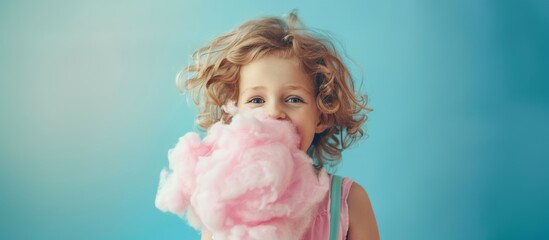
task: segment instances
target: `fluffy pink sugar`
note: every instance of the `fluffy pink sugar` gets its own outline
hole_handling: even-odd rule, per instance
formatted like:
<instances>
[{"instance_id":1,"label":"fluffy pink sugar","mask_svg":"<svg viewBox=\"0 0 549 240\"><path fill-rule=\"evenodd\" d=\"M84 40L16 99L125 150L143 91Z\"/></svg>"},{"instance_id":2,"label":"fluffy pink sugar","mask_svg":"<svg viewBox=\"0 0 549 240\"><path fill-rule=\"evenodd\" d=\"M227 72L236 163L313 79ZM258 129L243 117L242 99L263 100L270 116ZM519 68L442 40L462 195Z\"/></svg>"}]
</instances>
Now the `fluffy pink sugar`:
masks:
<instances>
[{"instance_id":1,"label":"fluffy pink sugar","mask_svg":"<svg viewBox=\"0 0 549 240\"><path fill-rule=\"evenodd\" d=\"M232 122L228 125L221 125L231 133L222 135L223 139L218 142L224 146L226 144L230 145L239 144L240 148L244 146L262 144L266 142L281 142L287 145L291 149L298 149L299 145L299 137L295 128L290 121L282 121L269 117L265 112L260 109L256 109L252 110L244 110L240 112L232 118ZM216 137L216 134L212 134L212 137Z\"/></svg>"},{"instance_id":2,"label":"fluffy pink sugar","mask_svg":"<svg viewBox=\"0 0 549 240\"><path fill-rule=\"evenodd\" d=\"M329 178L324 169L318 171L313 169L306 159L308 156L302 152L296 152L294 158L295 159L303 159L303 160L295 164L295 174L300 176L290 179L292 180L289 184L290 188L286 190L280 198L279 202L283 204L290 204L293 206L292 211L293 209L292 215L299 216L305 216L307 215L316 208L316 204L322 201L328 191L329 182Z\"/></svg>"},{"instance_id":3,"label":"fluffy pink sugar","mask_svg":"<svg viewBox=\"0 0 549 240\"><path fill-rule=\"evenodd\" d=\"M224 227L225 223L225 216L226 216L224 203L220 201L213 201L210 199L216 198L217 195L214 190L209 190L198 188L190 198L191 204L190 208L194 214L193 219L189 219L189 221L199 222L208 229L219 229ZM191 216L187 216L188 218Z\"/></svg>"},{"instance_id":4,"label":"fluffy pink sugar","mask_svg":"<svg viewBox=\"0 0 549 240\"><path fill-rule=\"evenodd\" d=\"M167 172L166 170L162 170L160 177L160 184L155 201L155 206L159 209L165 212L168 211L178 215L182 213L189 203L189 201L184 199L186 196L179 191L178 181L174 179L175 177Z\"/></svg>"},{"instance_id":5,"label":"fluffy pink sugar","mask_svg":"<svg viewBox=\"0 0 549 240\"><path fill-rule=\"evenodd\" d=\"M244 118L245 114L243 117L245 120L241 124L249 124L256 127L255 136L256 139L264 139L265 141L276 142L280 142L286 145L291 151L298 150L300 141L299 135L297 134L295 126L289 121L283 121L272 118L268 116L263 112L259 111L252 111L248 114L254 115L254 118L248 117ZM251 122L247 122L247 120Z\"/></svg>"},{"instance_id":6,"label":"fluffy pink sugar","mask_svg":"<svg viewBox=\"0 0 549 240\"><path fill-rule=\"evenodd\" d=\"M199 163L200 173L199 180L196 197L193 197L192 205L207 227L217 236L226 236L230 239L291 239L301 235L307 226L317 205L327 192L327 181L321 182L324 178L317 176L312 166L312 159L297 148L299 138L291 123L270 118L256 112L245 112L234 116L230 125L216 125L209 133L206 139L216 146L212 154L203 165ZM236 227L243 231L235 231Z\"/></svg>"},{"instance_id":7,"label":"fluffy pink sugar","mask_svg":"<svg viewBox=\"0 0 549 240\"><path fill-rule=\"evenodd\" d=\"M164 211L168 211L178 215L182 215L189 203L190 197L196 186L194 172L195 167L198 161L199 156L204 154L209 151L209 147L202 143L198 134L191 132L181 137L175 147L168 152L169 164L170 171L164 169L161 173L160 182L155 203L156 207Z\"/></svg>"},{"instance_id":8,"label":"fluffy pink sugar","mask_svg":"<svg viewBox=\"0 0 549 240\"><path fill-rule=\"evenodd\" d=\"M299 239L310 223L314 211L328 191L328 176L324 170L316 171L312 166L312 159L299 149L299 136L291 122L273 119L260 110L240 111L234 115L230 124L215 123L209 130L202 142L196 133L190 133L182 137L174 149L170 150L169 156L171 172L163 171L159 191L157 195L157 207L179 214L184 213L190 225L198 229L205 228L211 231L217 239Z\"/></svg>"},{"instance_id":9,"label":"fluffy pink sugar","mask_svg":"<svg viewBox=\"0 0 549 240\"><path fill-rule=\"evenodd\" d=\"M175 147L169 151L169 158L170 168L176 176L178 176L182 184L182 190L189 193L193 191L196 184L195 181L195 170L200 158L211 151L211 147L202 143L197 133L191 132L181 137Z\"/></svg>"},{"instance_id":10,"label":"fluffy pink sugar","mask_svg":"<svg viewBox=\"0 0 549 240\"><path fill-rule=\"evenodd\" d=\"M193 207L189 207L186 212L185 215L186 218L190 226L194 227L196 229L202 229L203 227L209 228L205 226L204 225L201 219L196 213Z\"/></svg>"},{"instance_id":11,"label":"fluffy pink sugar","mask_svg":"<svg viewBox=\"0 0 549 240\"><path fill-rule=\"evenodd\" d=\"M229 187L224 189L220 192L222 198L232 200L249 190L254 189L259 189L267 187L276 192L282 192L287 189L291 177L293 173L293 166L292 155L284 145L280 143L273 143L271 144L261 145L239 151L239 154L233 159L231 159L233 163L228 170L233 174L222 176L223 180Z\"/></svg>"},{"instance_id":12,"label":"fluffy pink sugar","mask_svg":"<svg viewBox=\"0 0 549 240\"><path fill-rule=\"evenodd\" d=\"M235 174L230 171L233 163L229 160L235 158L230 156L237 154L235 152L220 148L217 144L217 149L213 150L209 156L202 157L196 167L196 180L197 186L191 198L191 205L197 216L200 216L201 221L210 229L222 228L224 226L225 218L225 203L220 196L220 192L227 188L231 187L224 183L224 178Z\"/></svg>"},{"instance_id":13,"label":"fluffy pink sugar","mask_svg":"<svg viewBox=\"0 0 549 240\"><path fill-rule=\"evenodd\" d=\"M239 222L243 221L233 211L241 210L244 208L257 217L266 215L271 217L272 213L267 213L269 209L265 209L265 205L273 202L278 197L279 193L274 189L276 185L280 183L275 174L268 169L277 169L273 161L267 161L250 157L243 157L239 155L246 156L248 152L255 152L251 149L245 150L243 154L231 154L234 156L227 158L230 154L223 149L218 149L212 153L210 157L202 159L199 167L210 170L198 175L198 186L192 198L192 205L198 214L207 225L215 229L222 228L226 228L226 222ZM280 185L278 191L283 191L285 187ZM265 151L260 151L261 155L265 155ZM287 153L287 160L292 157ZM245 221L250 223L250 218Z\"/></svg>"}]
</instances>

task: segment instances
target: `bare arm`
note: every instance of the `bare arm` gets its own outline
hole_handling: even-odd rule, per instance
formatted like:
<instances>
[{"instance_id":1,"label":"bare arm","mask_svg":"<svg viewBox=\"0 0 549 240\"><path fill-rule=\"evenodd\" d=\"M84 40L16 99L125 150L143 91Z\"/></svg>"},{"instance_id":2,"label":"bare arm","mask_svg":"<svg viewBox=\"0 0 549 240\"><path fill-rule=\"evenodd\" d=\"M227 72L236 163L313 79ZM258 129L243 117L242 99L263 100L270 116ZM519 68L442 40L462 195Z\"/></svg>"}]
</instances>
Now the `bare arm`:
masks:
<instances>
[{"instance_id":1,"label":"bare arm","mask_svg":"<svg viewBox=\"0 0 549 240\"><path fill-rule=\"evenodd\" d=\"M349 225L348 240L370 240L372 239L377 240L381 237L379 237L378 227L370 200L365 190L357 183L353 183L350 190L348 198L349 214Z\"/></svg>"},{"instance_id":2,"label":"bare arm","mask_svg":"<svg viewBox=\"0 0 549 240\"><path fill-rule=\"evenodd\" d=\"M201 236L201 240L211 240L212 238L212 234L207 230L203 229L202 232Z\"/></svg>"}]
</instances>

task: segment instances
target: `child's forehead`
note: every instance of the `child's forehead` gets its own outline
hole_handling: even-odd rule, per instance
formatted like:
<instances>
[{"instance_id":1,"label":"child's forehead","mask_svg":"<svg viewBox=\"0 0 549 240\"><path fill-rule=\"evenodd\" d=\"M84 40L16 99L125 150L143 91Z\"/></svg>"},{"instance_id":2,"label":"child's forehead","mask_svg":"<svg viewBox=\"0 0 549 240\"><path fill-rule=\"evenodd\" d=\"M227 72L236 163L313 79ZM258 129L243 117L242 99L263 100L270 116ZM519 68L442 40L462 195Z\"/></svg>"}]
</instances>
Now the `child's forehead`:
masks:
<instances>
[{"instance_id":1,"label":"child's forehead","mask_svg":"<svg viewBox=\"0 0 549 240\"><path fill-rule=\"evenodd\" d=\"M310 75L305 72L300 65L299 61L296 57L288 58L283 58L275 56L260 59L244 66L241 70L241 74L239 84L240 89L243 93L249 90L264 91L273 89L286 90L304 90L308 92L314 92L314 83Z\"/></svg>"},{"instance_id":2,"label":"child's forehead","mask_svg":"<svg viewBox=\"0 0 549 240\"><path fill-rule=\"evenodd\" d=\"M284 63L287 65L291 65L293 69L301 73L308 74L312 73L305 66L304 59L300 58L294 54L289 54L279 53L280 51L276 52L267 54L256 58L252 60L248 63L240 66L240 73L241 75L244 69L248 69L253 67L257 67L259 65L264 65L267 61L267 64L272 64L273 62ZM272 68L272 65L267 66Z\"/></svg>"},{"instance_id":3,"label":"child's forehead","mask_svg":"<svg viewBox=\"0 0 549 240\"><path fill-rule=\"evenodd\" d=\"M302 65L301 60L294 56L290 57L281 57L274 55L269 55L254 60L247 64L243 65L240 69L240 78L255 77L268 77L272 75L282 77L293 77L308 78L307 72L303 69Z\"/></svg>"}]
</instances>

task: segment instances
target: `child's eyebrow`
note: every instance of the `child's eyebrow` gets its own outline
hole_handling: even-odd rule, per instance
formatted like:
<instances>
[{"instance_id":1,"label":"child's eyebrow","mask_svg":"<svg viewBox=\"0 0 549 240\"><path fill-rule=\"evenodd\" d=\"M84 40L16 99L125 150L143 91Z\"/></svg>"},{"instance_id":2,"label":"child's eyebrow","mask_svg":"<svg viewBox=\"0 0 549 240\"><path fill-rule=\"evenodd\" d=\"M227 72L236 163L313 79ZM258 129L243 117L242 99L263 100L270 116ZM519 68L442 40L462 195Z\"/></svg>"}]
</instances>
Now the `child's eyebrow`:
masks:
<instances>
[{"instance_id":1,"label":"child's eyebrow","mask_svg":"<svg viewBox=\"0 0 549 240\"><path fill-rule=\"evenodd\" d=\"M259 90L263 90L266 88L263 86L254 86L256 87L247 88L242 91L242 95L243 94L247 91L252 90L256 91Z\"/></svg>"},{"instance_id":2,"label":"child's eyebrow","mask_svg":"<svg viewBox=\"0 0 549 240\"><path fill-rule=\"evenodd\" d=\"M286 89L293 90L302 90L310 94L311 94L313 93L306 88L306 87L299 85L289 85L285 86Z\"/></svg>"}]
</instances>

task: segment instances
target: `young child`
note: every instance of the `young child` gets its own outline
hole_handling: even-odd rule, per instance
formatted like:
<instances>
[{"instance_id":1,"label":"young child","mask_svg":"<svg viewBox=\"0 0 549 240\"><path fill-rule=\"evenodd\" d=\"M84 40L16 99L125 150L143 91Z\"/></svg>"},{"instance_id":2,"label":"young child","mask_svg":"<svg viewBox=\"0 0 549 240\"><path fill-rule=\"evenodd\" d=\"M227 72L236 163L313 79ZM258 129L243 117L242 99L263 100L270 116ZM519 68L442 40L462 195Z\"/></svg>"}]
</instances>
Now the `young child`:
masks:
<instances>
[{"instance_id":1,"label":"young child","mask_svg":"<svg viewBox=\"0 0 549 240\"><path fill-rule=\"evenodd\" d=\"M272 117L284 121L290 121L296 128L300 138L299 149L306 153L315 160L316 169L335 166L340 162L341 151L357 141L363 134L361 127L368 117L363 112L372 110L366 106L367 97L356 93L351 75L330 41L323 37L308 31L298 19L296 14L291 12L287 21L277 18L264 18L246 22L235 30L214 40L209 46L199 49L193 56L195 63L182 71L178 77L178 88L182 85L190 92L199 108L197 123L206 130L218 121L231 122L231 116L221 108L230 101L234 101L238 109L261 108ZM341 186L339 224L338 239L379 239L377 225L369 198L362 186L345 177ZM312 222L302 239L328 239L330 224L330 194L327 194L312 217ZM212 239L211 233L206 229L202 229L202 239Z\"/></svg>"}]
</instances>

